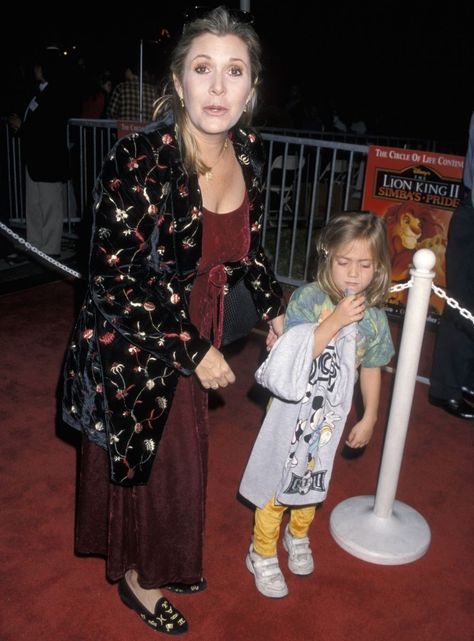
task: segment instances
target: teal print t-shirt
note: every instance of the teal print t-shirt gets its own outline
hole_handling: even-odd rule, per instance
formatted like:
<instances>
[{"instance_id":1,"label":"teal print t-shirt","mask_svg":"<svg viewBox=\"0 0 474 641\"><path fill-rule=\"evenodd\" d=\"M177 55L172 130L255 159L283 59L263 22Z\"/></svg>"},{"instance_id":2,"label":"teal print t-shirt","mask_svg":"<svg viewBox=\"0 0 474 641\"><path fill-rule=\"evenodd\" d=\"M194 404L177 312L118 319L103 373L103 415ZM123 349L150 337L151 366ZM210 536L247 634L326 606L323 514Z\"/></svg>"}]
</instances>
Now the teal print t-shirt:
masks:
<instances>
[{"instance_id":1,"label":"teal print t-shirt","mask_svg":"<svg viewBox=\"0 0 474 641\"><path fill-rule=\"evenodd\" d=\"M377 307L369 307L366 311L362 320L357 323L356 356L356 366L371 367L381 367L389 363L394 353L394 348L385 311ZM317 283L311 283L300 287L293 292L285 314L284 327L285 331L292 327L301 323L316 323L326 309L331 312L336 308L326 293L322 291Z\"/></svg>"}]
</instances>

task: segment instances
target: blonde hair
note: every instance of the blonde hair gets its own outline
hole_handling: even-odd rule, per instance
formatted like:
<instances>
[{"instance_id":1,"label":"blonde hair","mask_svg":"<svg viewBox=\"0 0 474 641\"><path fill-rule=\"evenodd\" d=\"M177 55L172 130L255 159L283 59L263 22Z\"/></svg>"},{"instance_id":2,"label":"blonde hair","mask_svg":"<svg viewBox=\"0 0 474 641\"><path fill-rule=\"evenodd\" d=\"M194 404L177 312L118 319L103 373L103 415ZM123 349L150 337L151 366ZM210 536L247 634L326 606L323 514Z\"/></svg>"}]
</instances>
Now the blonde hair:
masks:
<instances>
[{"instance_id":1,"label":"blonde hair","mask_svg":"<svg viewBox=\"0 0 474 641\"><path fill-rule=\"evenodd\" d=\"M329 295L334 305L343 298L344 294L335 284L332 277L332 267L337 251L343 246L357 240L366 241L369 245L374 263L374 277L364 292L367 302L369 306L381 305L386 299L391 280L391 268L387 242L387 237L385 223L383 219L369 212L346 212L332 217L321 232L316 245L318 255L317 280L322 289Z\"/></svg>"},{"instance_id":2,"label":"blonde hair","mask_svg":"<svg viewBox=\"0 0 474 641\"><path fill-rule=\"evenodd\" d=\"M190 173L196 172L202 174L210 170L200 158L198 148L195 140L189 129L185 110L182 106L181 100L174 86L173 76L182 82L184 71L184 61L195 38L205 33L209 33L217 36L234 35L240 38L247 47L250 61L251 80L253 91L239 122L243 126L249 125L256 106L256 89L260 81L261 65L261 47L259 39L251 24L239 21L236 12L232 12L222 5L208 12L203 18L198 18L185 25L182 35L171 56L170 69L170 76L162 96L156 101L153 119L157 119L167 112L171 111L174 117L178 139L182 154L184 167Z\"/></svg>"}]
</instances>

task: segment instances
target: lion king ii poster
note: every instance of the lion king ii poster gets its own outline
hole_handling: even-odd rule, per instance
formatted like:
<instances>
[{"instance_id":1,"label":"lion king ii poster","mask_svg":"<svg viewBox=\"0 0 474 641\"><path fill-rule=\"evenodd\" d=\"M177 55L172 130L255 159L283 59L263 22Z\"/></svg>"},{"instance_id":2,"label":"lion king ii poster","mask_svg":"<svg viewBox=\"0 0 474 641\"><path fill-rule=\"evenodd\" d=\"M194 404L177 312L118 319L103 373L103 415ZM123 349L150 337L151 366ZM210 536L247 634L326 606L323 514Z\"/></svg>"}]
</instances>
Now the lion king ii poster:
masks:
<instances>
[{"instance_id":1,"label":"lion king ii poster","mask_svg":"<svg viewBox=\"0 0 474 641\"><path fill-rule=\"evenodd\" d=\"M419 248L429 248L436 254L434 283L444 289L446 285L445 268L445 256L449 223L453 211L460 203L464 157L418 150L376 146L370 146L369 150L363 202L363 208L383 217L386 221L393 283L403 282L409 279L413 255ZM404 306L406 301L406 291L391 293L388 302L392 307ZM430 311L440 315L444 305L443 300L433 294L430 300Z\"/></svg>"}]
</instances>

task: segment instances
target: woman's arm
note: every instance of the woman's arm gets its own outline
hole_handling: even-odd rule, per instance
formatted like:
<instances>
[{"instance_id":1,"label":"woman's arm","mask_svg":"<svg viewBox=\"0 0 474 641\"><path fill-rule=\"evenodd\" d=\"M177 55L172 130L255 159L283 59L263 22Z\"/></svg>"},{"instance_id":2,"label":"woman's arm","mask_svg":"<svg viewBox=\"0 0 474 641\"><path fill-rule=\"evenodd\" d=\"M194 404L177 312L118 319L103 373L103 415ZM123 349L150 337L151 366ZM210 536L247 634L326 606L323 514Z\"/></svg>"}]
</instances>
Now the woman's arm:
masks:
<instances>
[{"instance_id":1,"label":"woman's arm","mask_svg":"<svg viewBox=\"0 0 474 641\"><path fill-rule=\"evenodd\" d=\"M164 171L158 165L155 155L159 150L153 148L146 136L139 135L124 139L115 147L104 164L98 184L99 191L95 206L95 223L91 261L90 287L95 305L108 325L102 323L103 331L99 330L99 341L113 342L115 333L120 334L134 346L152 354L184 373L192 372L211 346L210 342L200 337L197 328L191 323L185 299L185 285L177 274L173 218L166 206L166 197L169 191L169 183Z\"/></svg>"},{"instance_id":2,"label":"woman's arm","mask_svg":"<svg viewBox=\"0 0 474 641\"><path fill-rule=\"evenodd\" d=\"M245 277L245 281L250 290L258 312L262 320L269 321L283 314L285 305L282 300L283 293L282 289L273 272L263 248L260 248L254 257L248 259L248 269Z\"/></svg>"},{"instance_id":3,"label":"woman's arm","mask_svg":"<svg viewBox=\"0 0 474 641\"><path fill-rule=\"evenodd\" d=\"M272 348L278 337L283 333L284 317L284 304L282 298L283 294L282 289L276 278L265 254L263 249L261 248L254 259L250 261L249 267L245 279L250 286L250 290L258 312L262 320L268 321L269 329L266 339L266 346L268 351Z\"/></svg>"},{"instance_id":4,"label":"woman's arm","mask_svg":"<svg viewBox=\"0 0 474 641\"><path fill-rule=\"evenodd\" d=\"M347 446L354 448L360 448L366 445L370 440L372 436L374 427L377 420L380 394L381 384L381 371L380 367L361 367L360 372L360 384L364 408L364 413L362 419L352 428L346 441Z\"/></svg>"},{"instance_id":5,"label":"woman's arm","mask_svg":"<svg viewBox=\"0 0 474 641\"><path fill-rule=\"evenodd\" d=\"M266 345L267 351L270 351L277 339L283 334L284 328L284 313L279 315L268 322L269 330L267 334L266 341Z\"/></svg>"}]
</instances>

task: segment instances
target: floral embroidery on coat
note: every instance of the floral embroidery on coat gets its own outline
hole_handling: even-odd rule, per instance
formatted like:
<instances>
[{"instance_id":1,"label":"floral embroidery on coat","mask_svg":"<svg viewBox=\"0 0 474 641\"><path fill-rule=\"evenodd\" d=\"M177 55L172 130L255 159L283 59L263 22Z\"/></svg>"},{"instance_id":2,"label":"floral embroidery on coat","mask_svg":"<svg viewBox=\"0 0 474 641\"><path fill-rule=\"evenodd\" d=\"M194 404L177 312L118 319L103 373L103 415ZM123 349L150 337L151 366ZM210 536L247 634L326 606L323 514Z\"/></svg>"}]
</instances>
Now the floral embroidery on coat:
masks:
<instances>
[{"instance_id":1,"label":"floral embroidery on coat","mask_svg":"<svg viewBox=\"0 0 474 641\"><path fill-rule=\"evenodd\" d=\"M69 425L86 433L89 438L108 451L112 481L126 486L147 482L172 403L179 376L191 374L210 347L209 341L201 337L189 317L188 304L201 253L202 233L202 201L196 174L189 177L183 169L173 126L133 134L119 141L106 159L96 186L89 285L66 358L63 418ZM260 231L263 208L261 193L261 174L263 162L263 145L255 133L233 128L232 139L243 173L248 193L251 238L249 252L241 261L225 263L229 288L244 275L262 319L270 319L282 313L281 291L260 245Z\"/></svg>"}]
</instances>

